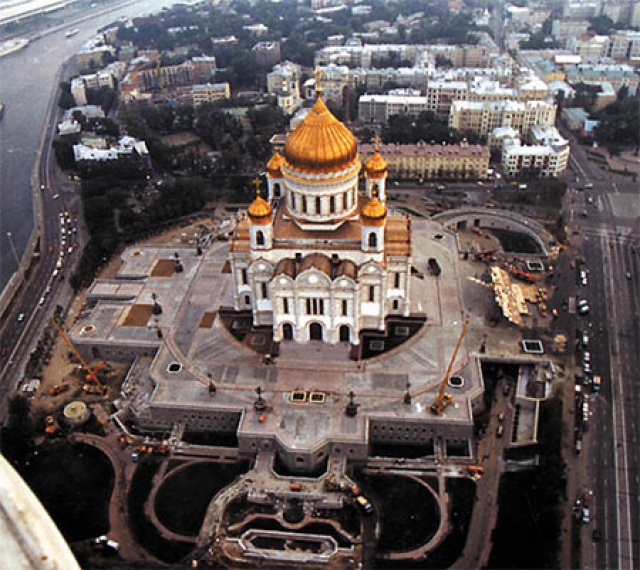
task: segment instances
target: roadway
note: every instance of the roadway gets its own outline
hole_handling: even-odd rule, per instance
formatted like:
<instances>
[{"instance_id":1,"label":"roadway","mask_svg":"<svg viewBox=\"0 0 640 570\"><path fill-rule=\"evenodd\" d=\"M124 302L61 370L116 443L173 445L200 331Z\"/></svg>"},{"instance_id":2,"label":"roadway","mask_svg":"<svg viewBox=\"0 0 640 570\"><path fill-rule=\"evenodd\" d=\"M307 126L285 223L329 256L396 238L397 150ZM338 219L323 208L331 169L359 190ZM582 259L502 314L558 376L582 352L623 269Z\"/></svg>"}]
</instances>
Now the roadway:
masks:
<instances>
[{"instance_id":1,"label":"roadway","mask_svg":"<svg viewBox=\"0 0 640 570\"><path fill-rule=\"evenodd\" d=\"M36 223L40 231L40 256L34 259L31 274L16 297L0 335L0 346L4 355L5 365L0 377L0 419L4 419L6 408L6 398L10 395L21 378L21 371L33 347L33 339L40 336L33 331L43 331L48 317L63 292L69 293L67 281L72 272L72 260L79 255L73 247L80 231L71 212L77 212L79 200L75 186L64 173L59 171L52 146L57 124L62 114L57 105L57 97L52 97L48 112L49 120L44 132L37 175L34 186L40 188L39 195L33 198L39 204L36 208ZM61 213L65 221L65 232L77 236L73 242L68 238L63 246L61 231ZM60 69L60 78L66 71L66 66ZM59 259L60 267L56 270Z\"/></svg>"},{"instance_id":2,"label":"roadway","mask_svg":"<svg viewBox=\"0 0 640 570\"><path fill-rule=\"evenodd\" d=\"M573 145L571 164L576 176L575 187L588 189L574 191L570 199L568 218L579 233L578 256L584 256L588 273L587 286L578 285L578 294L589 301L589 315L577 318L577 329L590 332L590 350L593 373L602 376L602 391L591 395L589 429L584 435L585 467L584 488L594 491L590 509L591 523L584 524L582 534L583 568L603 568L634 569L640 566L639 539L640 534L639 417L640 389L635 381L640 364L640 237L638 233L638 214L632 206L638 195L634 183L628 178L608 174L589 162L583 148ZM601 533L601 540L592 539L595 528ZM581 351L576 357L576 366L582 366ZM629 199L629 208L625 211L619 206Z\"/></svg>"}]
</instances>

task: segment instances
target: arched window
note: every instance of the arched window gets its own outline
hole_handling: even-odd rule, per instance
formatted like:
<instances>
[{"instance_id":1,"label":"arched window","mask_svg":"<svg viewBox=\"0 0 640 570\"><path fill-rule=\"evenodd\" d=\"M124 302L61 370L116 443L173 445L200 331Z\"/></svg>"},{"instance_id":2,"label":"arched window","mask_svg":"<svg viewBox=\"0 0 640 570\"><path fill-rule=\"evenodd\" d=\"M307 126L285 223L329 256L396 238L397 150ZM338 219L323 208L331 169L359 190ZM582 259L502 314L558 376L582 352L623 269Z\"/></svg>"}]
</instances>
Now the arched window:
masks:
<instances>
[{"instance_id":1,"label":"arched window","mask_svg":"<svg viewBox=\"0 0 640 570\"><path fill-rule=\"evenodd\" d=\"M343 194L343 210L347 210L348 208L348 193L346 192L344 193Z\"/></svg>"},{"instance_id":2,"label":"arched window","mask_svg":"<svg viewBox=\"0 0 640 570\"><path fill-rule=\"evenodd\" d=\"M399 302L398 300L394 300L393 303L393 310L398 310L399 308Z\"/></svg>"},{"instance_id":3,"label":"arched window","mask_svg":"<svg viewBox=\"0 0 640 570\"><path fill-rule=\"evenodd\" d=\"M318 215L322 213L321 210L321 199L320 197L316 197L315 202L316 215L317 213Z\"/></svg>"},{"instance_id":4,"label":"arched window","mask_svg":"<svg viewBox=\"0 0 640 570\"><path fill-rule=\"evenodd\" d=\"M377 246L377 237L376 233L373 232L369 234L369 236L368 243L370 248L376 248Z\"/></svg>"},{"instance_id":5,"label":"arched window","mask_svg":"<svg viewBox=\"0 0 640 570\"><path fill-rule=\"evenodd\" d=\"M258 246L264 246L265 244L265 239L264 234L262 230L258 230L256 233L256 242Z\"/></svg>"},{"instance_id":6,"label":"arched window","mask_svg":"<svg viewBox=\"0 0 640 570\"><path fill-rule=\"evenodd\" d=\"M274 184L274 196L276 197L280 197L281 195L281 187L279 183L275 183L277 184Z\"/></svg>"},{"instance_id":7,"label":"arched window","mask_svg":"<svg viewBox=\"0 0 640 570\"><path fill-rule=\"evenodd\" d=\"M329 203L330 209L330 213L333 214L335 213L335 196L331 196L330 199Z\"/></svg>"},{"instance_id":8,"label":"arched window","mask_svg":"<svg viewBox=\"0 0 640 570\"><path fill-rule=\"evenodd\" d=\"M245 295L244 298L244 303L247 308L251 307L251 300L249 295Z\"/></svg>"}]
</instances>

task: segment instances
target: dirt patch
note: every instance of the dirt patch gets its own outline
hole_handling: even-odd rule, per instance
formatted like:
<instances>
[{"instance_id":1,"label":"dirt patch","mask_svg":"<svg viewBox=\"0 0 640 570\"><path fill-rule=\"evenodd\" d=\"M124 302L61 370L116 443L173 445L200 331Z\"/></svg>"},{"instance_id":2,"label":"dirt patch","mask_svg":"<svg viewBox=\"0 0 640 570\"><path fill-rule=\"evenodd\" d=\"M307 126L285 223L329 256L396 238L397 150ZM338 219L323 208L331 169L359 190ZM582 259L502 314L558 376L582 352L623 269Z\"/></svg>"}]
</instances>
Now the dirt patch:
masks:
<instances>
[{"instance_id":1,"label":"dirt patch","mask_svg":"<svg viewBox=\"0 0 640 570\"><path fill-rule=\"evenodd\" d=\"M216 317L217 312L205 312L203 315L199 325L199 328L210 328L212 327Z\"/></svg>"},{"instance_id":2,"label":"dirt patch","mask_svg":"<svg viewBox=\"0 0 640 570\"><path fill-rule=\"evenodd\" d=\"M162 142L166 145L172 147L179 147L201 142L200 141L200 138L193 133L187 132L182 132L161 137Z\"/></svg>"},{"instance_id":3,"label":"dirt patch","mask_svg":"<svg viewBox=\"0 0 640 570\"><path fill-rule=\"evenodd\" d=\"M123 326L141 327L146 326L153 313L153 305L143 304L137 304L132 306L131 306L123 322Z\"/></svg>"},{"instance_id":4,"label":"dirt patch","mask_svg":"<svg viewBox=\"0 0 640 570\"><path fill-rule=\"evenodd\" d=\"M175 267L176 263L174 259L162 259L157 261L151 273L151 277L172 277L175 271Z\"/></svg>"}]
</instances>

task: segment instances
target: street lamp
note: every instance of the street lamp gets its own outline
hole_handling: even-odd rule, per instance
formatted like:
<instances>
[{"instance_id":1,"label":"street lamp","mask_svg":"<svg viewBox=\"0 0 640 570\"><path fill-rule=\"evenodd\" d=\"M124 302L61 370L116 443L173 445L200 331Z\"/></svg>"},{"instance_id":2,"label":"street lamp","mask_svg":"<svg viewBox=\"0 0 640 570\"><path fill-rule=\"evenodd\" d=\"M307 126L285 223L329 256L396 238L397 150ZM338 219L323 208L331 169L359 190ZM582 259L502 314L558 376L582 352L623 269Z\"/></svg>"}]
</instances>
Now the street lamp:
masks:
<instances>
[{"instance_id":1,"label":"street lamp","mask_svg":"<svg viewBox=\"0 0 640 570\"><path fill-rule=\"evenodd\" d=\"M16 251L12 238L12 233L9 231L7 231L6 234L9 241L10 247L16 263L17 267L17 272L18 270L19 272L21 263Z\"/></svg>"}]
</instances>

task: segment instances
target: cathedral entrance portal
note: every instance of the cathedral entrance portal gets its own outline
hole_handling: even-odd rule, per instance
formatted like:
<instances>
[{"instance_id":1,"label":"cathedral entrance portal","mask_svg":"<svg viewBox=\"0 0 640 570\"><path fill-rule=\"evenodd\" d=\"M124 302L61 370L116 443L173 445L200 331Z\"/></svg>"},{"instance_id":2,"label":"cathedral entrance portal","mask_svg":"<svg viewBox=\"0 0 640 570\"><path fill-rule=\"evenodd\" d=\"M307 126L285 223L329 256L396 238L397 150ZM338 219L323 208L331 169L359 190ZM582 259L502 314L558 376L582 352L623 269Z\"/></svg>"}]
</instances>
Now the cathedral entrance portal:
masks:
<instances>
[{"instance_id":1,"label":"cathedral entrance portal","mask_svg":"<svg viewBox=\"0 0 640 570\"><path fill-rule=\"evenodd\" d=\"M323 341L323 335L322 326L318 323L312 323L309 327L309 339L314 340Z\"/></svg>"},{"instance_id":2,"label":"cathedral entrance portal","mask_svg":"<svg viewBox=\"0 0 640 570\"><path fill-rule=\"evenodd\" d=\"M287 323L285 323L282 328L283 339L286 340L293 340L293 328L291 324Z\"/></svg>"},{"instance_id":3,"label":"cathedral entrance portal","mask_svg":"<svg viewBox=\"0 0 640 570\"><path fill-rule=\"evenodd\" d=\"M340 342L350 342L350 330L348 326L344 325L342 326L341 326L339 330L339 334Z\"/></svg>"}]
</instances>

